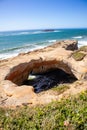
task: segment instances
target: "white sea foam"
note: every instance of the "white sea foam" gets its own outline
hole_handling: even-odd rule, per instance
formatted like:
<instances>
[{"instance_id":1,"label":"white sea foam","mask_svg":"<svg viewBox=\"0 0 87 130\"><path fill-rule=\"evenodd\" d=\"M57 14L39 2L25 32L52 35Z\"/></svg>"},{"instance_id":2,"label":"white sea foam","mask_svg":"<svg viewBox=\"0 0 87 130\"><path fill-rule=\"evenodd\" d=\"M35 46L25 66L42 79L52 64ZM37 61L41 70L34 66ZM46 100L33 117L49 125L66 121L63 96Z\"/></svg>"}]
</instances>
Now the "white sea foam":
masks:
<instances>
[{"instance_id":1,"label":"white sea foam","mask_svg":"<svg viewBox=\"0 0 87 130\"><path fill-rule=\"evenodd\" d=\"M9 58L14 57L18 55L18 53L13 53L15 54L10 53L6 53L4 54L0 54L0 60L6 59Z\"/></svg>"},{"instance_id":2,"label":"white sea foam","mask_svg":"<svg viewBox=\"0 0 87 130\"><path fill-rule=\"evenodd\" d=\"M78 47L85 46L87 45L87 41L78 41Z\"/></svg>"},{"instance_id":3,"label":"white sea foam","mask_svg":"<svg viewBox=\"0 0 87 130\"><path fill-rule=\"evenodd\" d=\"M33 32L22 32L11 34L14 35L26 35L39 34L44 33L46 32L39 31L35 31Z\"/></svg>"},{"instance_id":4,"label":"white sea foam","mask_svg":"<svg viewBox=\"0 0 87 130\"><path fill-rule=\"evenodd\" d=\"M80 36L77 36L72 38L76 39L82 39L84 37Z\"/></svg>"},{"instance_id":5,"label":"white sea foam","mask_svg":"<svg viewBox=\"0 0 87 130\"><path fill-rule=\"evenodd\" d=\"M50 33L52 31L47 32L43 31L36 31L31 33L32 34L41 34L46 33Z\"/></svg>"},{"instance_id":6,"label":"white sea foam","mask_svg":"<svg viewBox=\"0 0 87 130\"><path fill-rule=\"evenodd\" d=\"M53 31L56 32L62 32L58 30L55 30L57 31Z\"/></svg>"},{"instance_id":7,"label":"white sea foam","mask_svg":"<svg viewBox=\"0 0 87 130\"><path fill-rule=\"evenodd\" d=\"M32 32L13 32L9 33L0 33L0 36L15 36L20 35L24 35L35 34Z\"/></svg>"},{"instance_id":8,"label":"white sea foam","mask_svg":"<svg viewBox=\"0 0 87 130\"><path fill-rule=\"evenodd\" d=\"M46 42L53 43L57 41L58 40L49 40Z\"/></svg>"},{"instance_id":9,"label":"white sea foam","mask_svg":"<svg viewBox=\"0 0 87 130\"><path fill-rule=\"evenodd\" d=\"M21 53L26 53L30 51L37 50L35 49L40 49L52 44L54 42L56 42L56 40L52 39L54 40L48 40L44 41L31 44L27 43L26 43L22 46L15 47L11 48L4 49L0 51L0 59L4 59L16 56Z\"/></svg>"},{"instance_id":10,"label":"white sea foam","mask_svg":"<svg viewBox=\"0 0 87 130\"><path fill-rule=\"evenodd\" d=\"M21 33L16 33L16 35L23 35L30 34L30 32L19 32Z\"/></svg>"},{"instance_id":11,"label":"white sea foam","mask_svg":"<svg viewBox=\"0 0 87 130\"><path fill-rule=\"evenodd\" d=\"M40 45L35 44L31 45L27 45L20 47L11 49L7 49L8 52L4 51L3 53L0 53L0 60L6 59L9 58L14 57L21 53L27 53L27 52L39 49L46 47L46 45L42 44L44 45Z\"/></svg>"},{"instance_id":12,"label":"white sea foam","mask_svg":"<svg viewBox=\"0 0 87 130\"><path fill-rule=\"evenodd\" d=\"M29 32L19 32L15 33L12 33L4 36L10 36L23 35L27 35L32 33Z\"/></svg>"}]
</instances>

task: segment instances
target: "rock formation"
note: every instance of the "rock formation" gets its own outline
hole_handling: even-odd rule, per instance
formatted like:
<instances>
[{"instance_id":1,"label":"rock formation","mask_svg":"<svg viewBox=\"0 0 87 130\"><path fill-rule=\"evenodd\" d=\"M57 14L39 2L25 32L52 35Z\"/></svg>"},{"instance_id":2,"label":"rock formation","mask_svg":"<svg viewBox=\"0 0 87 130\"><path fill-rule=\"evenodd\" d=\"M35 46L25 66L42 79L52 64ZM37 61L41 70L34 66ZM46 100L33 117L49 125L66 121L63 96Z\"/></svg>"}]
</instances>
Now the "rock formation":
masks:
<instances>
[{"instance_id":1,"label":"rock formation","mask_svg":"<svg viewBox=\"0 0 87 130\"><path fill-rule=\"evenodd\" d=\"M20 54L16 57L1 61L0 62L0 94L1 106L15 106L20 105L24 103L29 103L29 104L33 103L38 102L37 94L35 94L33 86L31 86L23 85L24 81L28 80L29 74L38 74L43 73L49 71L53 69L60 69L69 74L73 77L77 78L78 80L87 79L87 52L83 50L80 50L80 52L85 54L83 58L80 60L76 60L74 56L73 57L74 53L78 51L77 42L78 41L72 40L64 40L66 41L57 42L50 46L46 47L43 49L33 51L28 53ZM53 101L53 98L52 99Z\"/></svg>"},{"instance_id":2,"label":"rock formation","mask_svg":"<svg viewBox=\"0 0 87 130\"><path fill-rule=\"evenodd\" d=\"M45 32L54 32L56 30L52 29L46 29L41 31Z\"/></svg>"}]
</instances>

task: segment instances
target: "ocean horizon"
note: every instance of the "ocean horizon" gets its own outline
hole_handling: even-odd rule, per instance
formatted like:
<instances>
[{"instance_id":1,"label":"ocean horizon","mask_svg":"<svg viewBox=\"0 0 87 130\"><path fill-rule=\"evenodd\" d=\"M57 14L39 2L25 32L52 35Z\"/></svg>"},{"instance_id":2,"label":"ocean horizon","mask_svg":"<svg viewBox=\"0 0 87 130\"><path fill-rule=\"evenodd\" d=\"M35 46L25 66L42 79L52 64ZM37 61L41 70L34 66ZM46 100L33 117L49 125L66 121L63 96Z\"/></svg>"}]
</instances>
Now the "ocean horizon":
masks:
<instances>
[{"instance_id":1,"label":"ocean horizon","mask_svg":"<svg viewBox=\"0 0 87 130\"><path fill-rule=\"evenodd\" d=\"M77 40L78 42L78 47L80 47L86 45L87 45L87 28L78 28L73 29L67 28L69 29L55 29L51 30L50 28L47 32L45 29L25 30L9 31L1 31L0 34L0 60L1 60L12 57L16 56L21 53L24 53L32 51L36 49L44 48L45 47L53 44L54 42L62 40L70 39Z\"/></svg>"}]
</instances>

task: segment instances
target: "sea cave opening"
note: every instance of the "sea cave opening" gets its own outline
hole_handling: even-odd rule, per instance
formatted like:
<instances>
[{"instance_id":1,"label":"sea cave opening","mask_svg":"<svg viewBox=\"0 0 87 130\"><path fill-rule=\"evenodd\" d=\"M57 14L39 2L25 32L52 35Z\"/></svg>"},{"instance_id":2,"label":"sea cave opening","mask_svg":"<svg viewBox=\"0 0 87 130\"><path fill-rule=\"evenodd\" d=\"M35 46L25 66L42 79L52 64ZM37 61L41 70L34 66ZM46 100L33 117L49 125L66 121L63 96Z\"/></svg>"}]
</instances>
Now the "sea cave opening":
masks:
<instances>
[{"instance_id":1,"label":"sea cave opening","mask_svg":"<svg viewBox=\"0 0 87 130\"><path fill-rule=\"evenodd\" d=\"M47 72L35 74L32 74L32 72L30 73L28 79L22 83L24 84L22 85L30 85L34 87L34 91L37 93L42 92L40 91L44 91L50 89L55 86L59 86L57 85L67 83L72 83L76 81L77 80L74 75L67 74L66 72L60 69L51 69L53 70L48 70Z\"/></svg>"}]
</instances>

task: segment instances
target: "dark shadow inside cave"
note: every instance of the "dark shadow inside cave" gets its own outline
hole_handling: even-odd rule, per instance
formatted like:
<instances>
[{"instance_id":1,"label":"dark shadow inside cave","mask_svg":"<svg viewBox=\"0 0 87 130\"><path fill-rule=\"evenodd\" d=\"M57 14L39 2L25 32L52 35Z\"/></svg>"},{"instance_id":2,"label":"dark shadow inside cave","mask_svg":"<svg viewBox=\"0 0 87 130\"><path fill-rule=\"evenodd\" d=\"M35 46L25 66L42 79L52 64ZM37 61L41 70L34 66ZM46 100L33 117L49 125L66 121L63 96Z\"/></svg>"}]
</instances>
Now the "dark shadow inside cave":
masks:
<instances>
[{"instance_id":1,"label":"dark shadow inside cave","mask_svg":"<svg viewBox=\"0 0 87 130\"><path fill-rule=\"evenodd\" d=\"M68 83L72 83L76 81L77 79L72 75L65 73L63 70L59 69L53 69L55 70L50 70L47 72L40 74L30 74L28 80L24 81L24 83L22 84L27 85L32 85L34 87L34 91L37 93L39 93L39 92L47 90L55 86L58 86L59 84Z\"/></svg>"}]
</instances>

